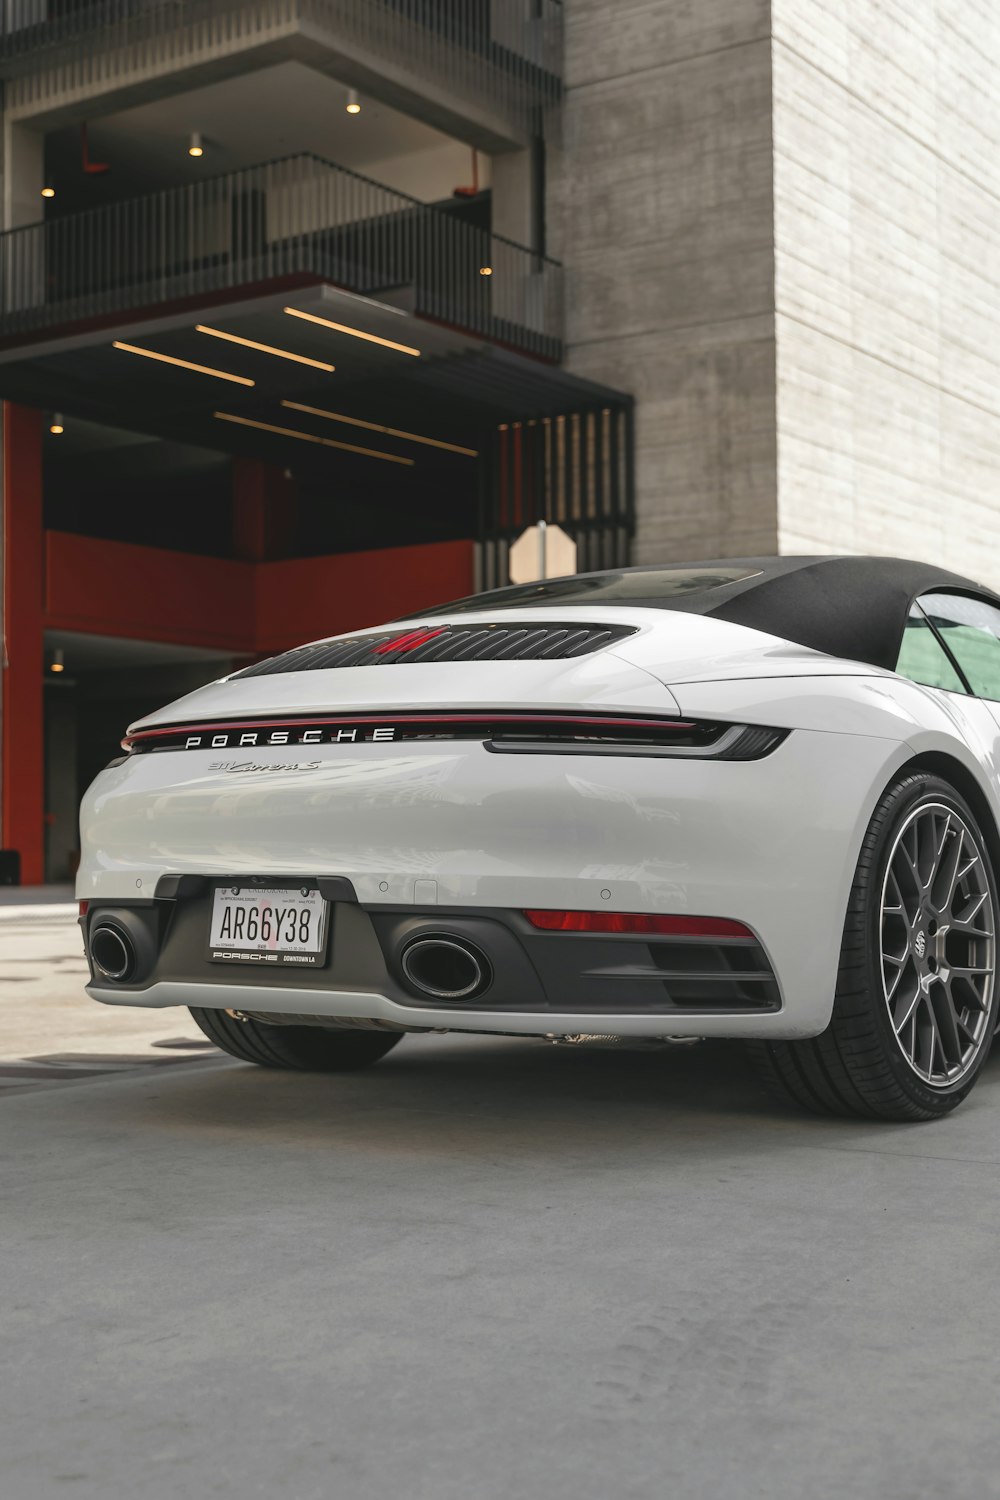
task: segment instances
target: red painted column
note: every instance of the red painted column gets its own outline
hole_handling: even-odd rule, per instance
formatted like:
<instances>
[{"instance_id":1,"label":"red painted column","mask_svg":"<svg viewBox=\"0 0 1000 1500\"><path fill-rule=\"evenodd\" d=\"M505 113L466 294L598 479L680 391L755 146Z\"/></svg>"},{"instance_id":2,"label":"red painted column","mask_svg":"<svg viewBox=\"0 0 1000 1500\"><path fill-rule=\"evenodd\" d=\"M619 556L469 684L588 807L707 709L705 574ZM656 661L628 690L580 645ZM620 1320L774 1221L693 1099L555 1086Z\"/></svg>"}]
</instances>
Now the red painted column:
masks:
<instances>
[{"instance_id":1,"label":"red painted column","mask_svg":"<svg viewBox=\"0 0 1000 1500\"><path fill-rule=\"evenodd\" d=\"M44 732L43 551L42 412L11 403L3 403L3 510L4 532L3 591L4 638L2 744L2 846L20 852L22 884L40 884L44 878Z\"/></svg>"},{"instance_id":2,"label":"red painted column","mask_svg":"<svg viewBox=\"0 0 1000 1500\"><path fill-rule=\"evenodd\" d=\"M255 459L238 457L233 460L233 536L235 558L256 563L274 561L288 556L293 549L296 526L296 490L288 471Z\"/></svg>"}]
</instances>

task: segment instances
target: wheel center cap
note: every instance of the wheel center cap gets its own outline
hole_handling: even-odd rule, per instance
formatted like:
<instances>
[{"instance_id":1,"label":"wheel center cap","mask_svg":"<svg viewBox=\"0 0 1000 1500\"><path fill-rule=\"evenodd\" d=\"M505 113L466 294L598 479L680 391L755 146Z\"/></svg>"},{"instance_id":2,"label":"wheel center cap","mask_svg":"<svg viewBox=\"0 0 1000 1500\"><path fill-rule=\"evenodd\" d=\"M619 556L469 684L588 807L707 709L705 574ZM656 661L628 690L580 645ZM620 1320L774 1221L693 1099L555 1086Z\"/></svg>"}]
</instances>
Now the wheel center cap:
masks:
<instances>
[{"instance_id":1,"label":"wheel center cap","mask_svg":"<svg viewBox=\"0 0 1000 1500\"><path fill-rule=\"evenodd\" d=\"M921 928L916 934L914 940L914 951L916 956L919 960L923 960L926 954L927 940L924 932Z\"/></svg>"}]
</instances>

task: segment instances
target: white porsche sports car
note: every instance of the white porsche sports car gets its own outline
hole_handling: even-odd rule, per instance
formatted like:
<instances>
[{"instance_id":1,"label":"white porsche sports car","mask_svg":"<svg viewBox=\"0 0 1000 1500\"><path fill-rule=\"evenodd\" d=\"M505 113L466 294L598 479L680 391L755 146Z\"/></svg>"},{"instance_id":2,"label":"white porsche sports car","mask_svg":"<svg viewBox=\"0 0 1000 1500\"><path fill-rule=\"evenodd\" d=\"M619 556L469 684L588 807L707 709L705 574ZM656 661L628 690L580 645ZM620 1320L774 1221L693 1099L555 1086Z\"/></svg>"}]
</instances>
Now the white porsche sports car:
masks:
<instances>
[{"instance_id":1,"label":"white porsche sports car","mask_svg":"<svg viewBox=\"0 0 1000 1500\"><path fill-rule=\"evenodd\" d=\"M451 1030L585 1043L693 1037L741 1037L770 1088L809 1108L897 1120L927 1119L949 1111L973 1088L997 1026L996 944L1000 858L1000 597L934 566L883 558L787 556L593 573L483 594L392 624L306 645L205 687L129 728L124 754L97 777L82 806L83 855L78 888L93 998L116 1005L188 1006L207 1036L237 1058L277 1067L335 1071L371 1065L410 1031Z\"/></svg>"}]
</instances>

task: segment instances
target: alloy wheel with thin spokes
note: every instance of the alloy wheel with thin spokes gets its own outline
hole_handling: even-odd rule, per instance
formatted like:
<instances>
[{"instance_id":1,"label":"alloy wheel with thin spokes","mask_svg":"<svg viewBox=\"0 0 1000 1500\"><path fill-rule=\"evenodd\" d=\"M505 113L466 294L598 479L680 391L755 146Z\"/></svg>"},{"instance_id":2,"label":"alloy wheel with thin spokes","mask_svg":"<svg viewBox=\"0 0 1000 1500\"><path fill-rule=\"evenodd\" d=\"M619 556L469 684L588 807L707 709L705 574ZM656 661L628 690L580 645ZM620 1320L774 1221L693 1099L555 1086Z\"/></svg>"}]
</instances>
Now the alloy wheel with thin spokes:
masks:
<instances>
[{"instance_id":1,"label":"alloy wheel with thin spokes","mask_svg":"<svg viewBox=\"0 0 1000 1500\"><path fill-rule=\"evenodd\" d=\"M889 856L882 890L880 932L883 991L891 1023L905 1062L928 1086L939 1088L952 1086L970 1071L990 1037L993 988L995 981L995 924L990 884L983 855L969 826L954 809L936 801L916 808L899 829Z\"/></svg>"},{"instance_id":2,"label":"alloy wheel with thin spokes","mask_svg":"<svg viewBox=\"0 0 1000 1500\"><path fill-rule=\"evenodd\" d=\"M990 1051L1000 999L995 970L999 903L989 836L994 832L955 786L931 769L914 766L888 784L870 816L849 894L830 1023L819 1036L800 1040L748 1043L748 1050L761 1079L777 1095L812 1110L903 1122L941 1118L959 1105L972 1090Z\"/></svg>"}]
</instances>

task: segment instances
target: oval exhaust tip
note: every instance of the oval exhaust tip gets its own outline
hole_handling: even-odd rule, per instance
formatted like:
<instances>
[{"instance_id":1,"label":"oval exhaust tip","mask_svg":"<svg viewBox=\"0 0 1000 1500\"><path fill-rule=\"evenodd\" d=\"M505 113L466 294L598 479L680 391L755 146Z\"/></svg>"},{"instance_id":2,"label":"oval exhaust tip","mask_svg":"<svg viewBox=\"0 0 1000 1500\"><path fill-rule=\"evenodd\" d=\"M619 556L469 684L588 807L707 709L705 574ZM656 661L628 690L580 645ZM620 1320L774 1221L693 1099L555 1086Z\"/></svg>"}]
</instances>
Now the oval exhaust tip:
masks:
<instances>
[{"instance_id":1,"label":"oval exhaust tip","mask_svg":"<svg viewBox=\"0 0 1000 1500\"><path fill-rule=\"evenodd\" d=\"M457 1000L473 998L484 992L492 981L492 969L486 956L470 942L447 935L428 935L416 938L406 945L400 957L401 967L411 987L420 994L442 1000Z\"/></svg>"},{"instance_id":2,"label":"oval exhaust tip","mask_svg":"<svg viewBox=\"0 0 1000 1500\"><path fill-rule=\"evenodd\" d=\"M95 966L105 978L120 982L128 979L134 970L136 958L135 950L130 938L119 928L110 924L97 925L90 937L90 950Z\"/></svg>"}]
</instances>

